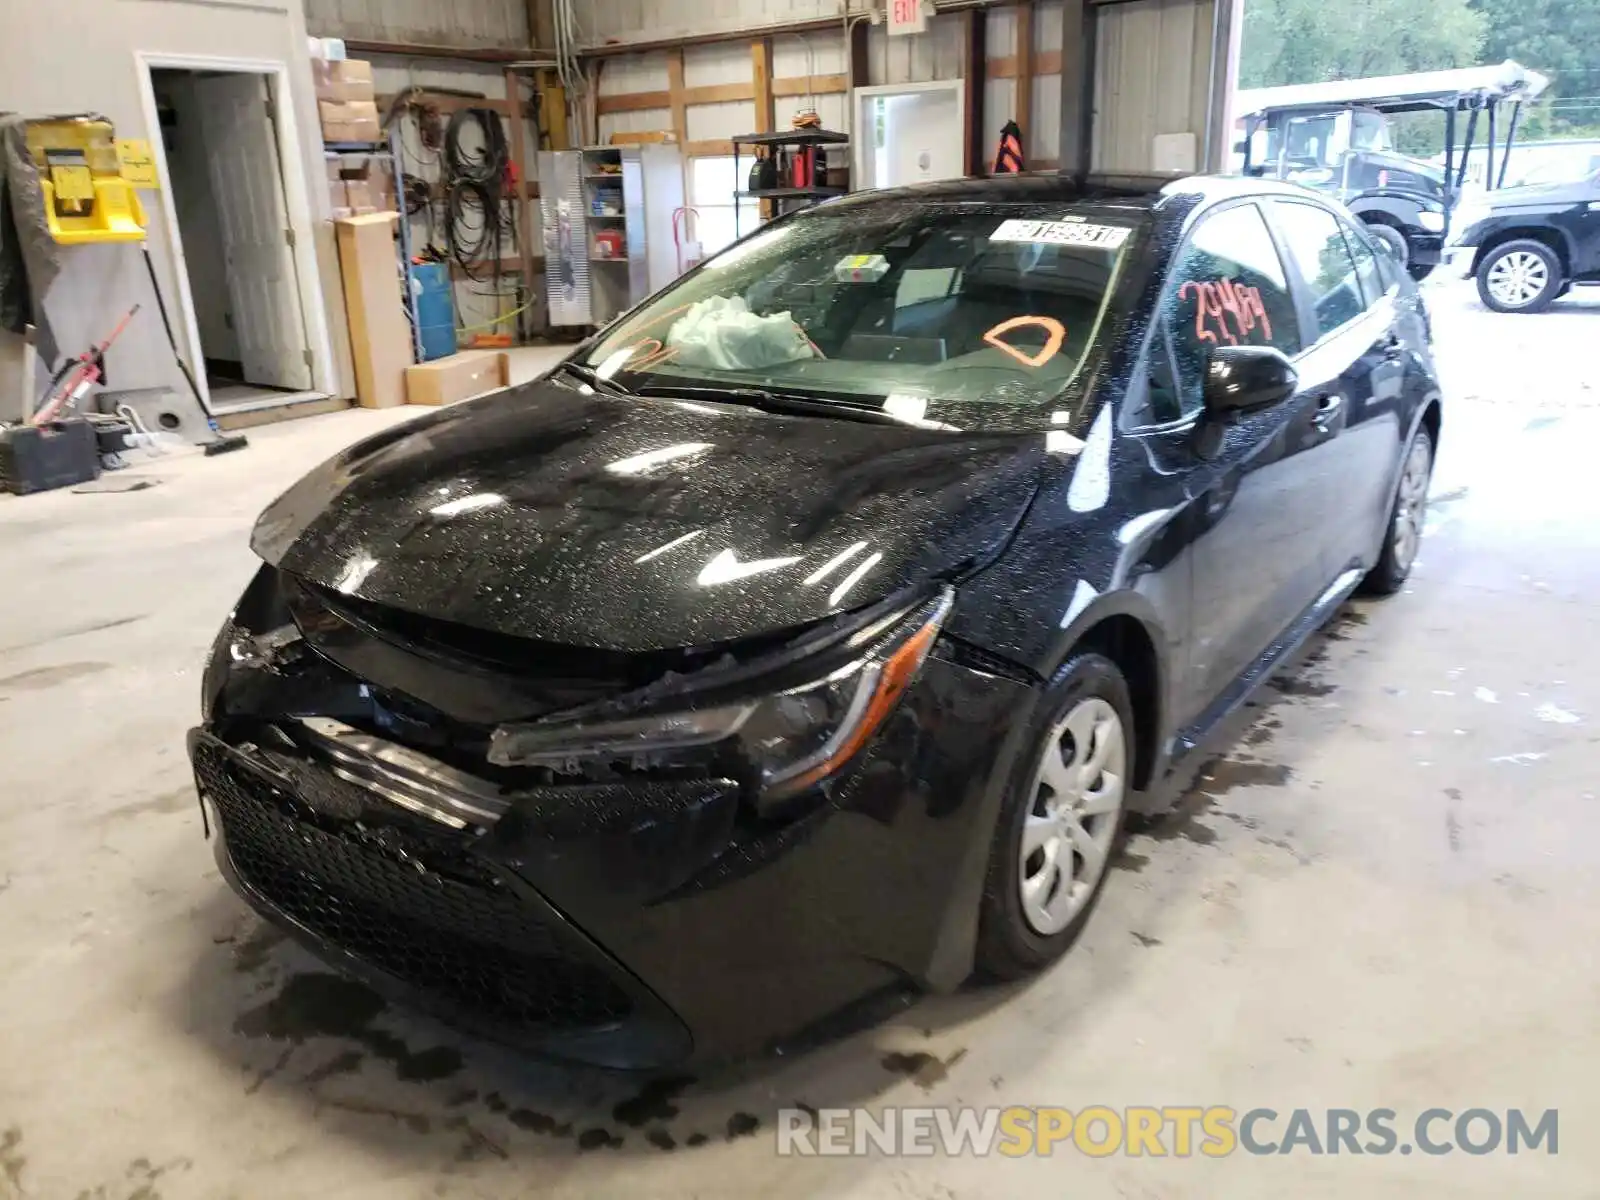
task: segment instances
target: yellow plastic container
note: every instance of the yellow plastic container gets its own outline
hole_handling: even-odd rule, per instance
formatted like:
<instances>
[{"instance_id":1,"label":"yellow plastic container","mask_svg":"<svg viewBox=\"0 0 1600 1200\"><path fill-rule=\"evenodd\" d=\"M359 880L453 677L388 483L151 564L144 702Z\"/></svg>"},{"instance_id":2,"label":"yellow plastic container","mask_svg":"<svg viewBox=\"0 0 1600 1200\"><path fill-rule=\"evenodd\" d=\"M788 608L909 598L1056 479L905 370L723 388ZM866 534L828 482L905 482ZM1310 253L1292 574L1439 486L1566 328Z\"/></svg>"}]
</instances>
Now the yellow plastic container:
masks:
<instances>
[{"instance_id":1,"label":"yellow plastic container","mask_svg":"<svg viewBox=\"0 0 1600 1200\"><path fill-rule=\"evenodd\" d=\"M25 140L40 177L48 228L55 241L65 244L141 241L145 238L146 216L135 187L123 178L111 123L93 118L58 118L28 122Z\"/></svg>"},{"instance_id":2,"label":"yellow plastic container","mask_svg":"<svg viewBox=\"0 0 1600 1200\"><path fill-rule=\"evenodd\" d=\"M56 187L49 179L41 179L47 223L52 238L62 244L74 244L143 241L146 235L146 214L135 188L119 176L92 178L93 199L86 211L78 214L63 213L55 201Z\"/></svg>"}]
</instances>

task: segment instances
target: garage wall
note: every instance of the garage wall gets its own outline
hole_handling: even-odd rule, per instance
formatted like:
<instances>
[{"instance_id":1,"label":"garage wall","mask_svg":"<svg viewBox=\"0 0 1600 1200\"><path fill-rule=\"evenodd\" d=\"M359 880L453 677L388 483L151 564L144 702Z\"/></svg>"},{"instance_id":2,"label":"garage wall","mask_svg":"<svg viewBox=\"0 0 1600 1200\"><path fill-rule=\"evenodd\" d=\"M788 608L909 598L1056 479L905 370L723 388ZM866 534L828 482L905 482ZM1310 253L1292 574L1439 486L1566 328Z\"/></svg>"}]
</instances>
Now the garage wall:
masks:
<instances>
[{"instance_id":1,"label":"garage wall","mask_svg":"<svg viewBox=\"0 0 1600 1200\"><path fill-rule=\"evenodd\" d=\"M811 76L817 89L812 95L777 95L773 103L778 127L787 126L795 112L810 104L828 128L848 131L851 115L844 82L848 71L846 39L841 28L773 36L773 79L797 82ZM959 79L963 74L963 13L932 16L925 34L890 38L881 26L867 31L868 82L873 85ZM1025 133L1031 163L1054 167L1059 143L1059 112L1063 0L1041 0L1032 7L1032 116ZM997 144L1000 127L1015 114L1018 10L1007 7L985 12L988 64L984 112L985 146ZM683 84L690 89L751 84L752 73L751 43L741 40L683 47ZM599 68L598 95L617 98L649 93L664 93L670 88L669 52L608 57ZM685 110L685 137L690 153L718 151L715 146L695 146L754 130L756 117L753 99L690 103ZM597 126L601 141L613 134L671 129L673 112L665 104L600 113ZM602 0L597 7L611 36L623 41L668 36L653 26L639 23L639 10L622 0ZM740 28L773 20L765 0L736 0L747 9L747 20L721 28ZM805 19L807 5L799 3L789 19ZM708 23L697 26L696 32L716 32Z\"/></svg>"},{"instance_id":2,"label":"garage wall","mask_svg":"<svg viewBox=\"0 0 1600 1200\"><path fill-rule=\"evenodd\" d=\"M305 0L305 20L311 34L378 41L459 47L505 48L530 46L526 0Z\"/></svg>"},{"instance_id":3,"label":"garage wall","mask_svg":"<svg viewBox=\"0 0 1600 1200\"><path fill-rule=\"evenodd\" d=\"M375 90L380 97L391 96L412 87L449 92L469 93L497 101L507 99L504 71L498 65L414 59L387 55L368 55L373 67ZM458 326L477 327L513 310L519 302L513 297L519 277L508 273L502 276L499 297L495 297L493 280L486 277L482 283L456 277L453 291ZM414 122L408 120L403 128L404 166L407 174L435 183L443 176L439 155L423 146ZM432 220L422 212L410 218L414 249L430 244L446 248L443 211L436 206ZM525 124L524 160L532 177L536 178L532 121ZM542 264L536 264L534 287L537 315L544 289ZM514 258L518 250L509 230L502 240L501 259ZM517 325L513 322L495 327L500 332L513 332Z\"/></svg>"},{"instance_id":4,"label":"garage wall","mask_svg":"<svg viewBox=\"0 0 1600 1200\"><path fill-rule=\"evenodd\" d=\"M1209 161L1220 167L1221 118L1235 75L1239 0L1133 0L1099 7L1096 62L1094 166L1107 171L1147 171L1165 162L1201 168ZM1060 154L1063 70L1076 97L1078 53L1062 54L1069 24L1076 39L1082 0L1039 0L1028 8L1004 6L984 12L987 58L983 113L984 145L993 145L1004 122L1017 112L1019 32L1025 19L1031 56L1031 103L1023 134L1031 166L1053 168ZM587 11L591 45L604 40L640 41L836 16L837 8L807 0L717 0L693 7L672 5L678 19L645 0L597 0ZM934 15L924 34L891 38L880 24L868 30L868 82L875 85L962 78L965 12ZM843 22L839 29L773 37L775 79L842 74L847 70ZM683 48L685 86L746 83L751 79L749 43L740 41ZM667 53L604 59L598 94L614 98L669 89ZM754 105L748 99L689 105L684 138L692 144L754 129ZM663 104L600 114L598 135L672 128L672 112ZM848 131L849 105L845 94L817 96L816 106L826 125ZM799 102L780 96L775 105L778 125L784 125ZM1223 50L1213 57L1213 39Z\"/></svg>"},{"instance_id":5,"label":"garage wall","mask_svg":"<svg viewBox=\"0 0 1600 1200\"><path fill-rule=\"evenodd\" d=\"M317 133L318 124L300 0L53 0L49 3L0 2L0 68L5 107L28 115L96 111L113 120L119 136L160 140L160 130L146 127L135 54L139 51L268 60L285 64L291 81L290 107L299 131L301 162L312 207L312 226L295 232L317 245L324 304L332 331L343 328L343 306ZM63 271L46 300L46 312L63 348L74 353L105 337L120 315L137 302L144 306L107 358L109 383L118 388L166 386L180 392L186 389L165 338L137 244L62 247ZM176 321L177 283L158 200L149 196L149 242L164 293ZM333 390L343 390L333 364L318 361L317 370Z\"/></svg>"},{"instance_id":6,"label":"garage wall","mask_svg":"<svg viewBox=\"0 0 1600 1200\"><path fill-rule=\"evenodd\" d=\"M841 17L840 0L660 0L594 0L578 7L578 22L585 44L642 39L647 34L651 39L746 29L762 25ZM869 7L863 0L851 0L851 8L862 13Z\"/></svg>"},{"instance_id":7,"label":"garage wall","mask_svg":"<svg viewBox=\"0 0 1600 1200\"><path fill-rule=\"evenodd\" d=\"M1101 9L1097 56L1095 168L1105 170L1146 170L1154 166L1155 139L1162 135L1193 138L1194 169L1206 169L1208 135L1219 145L1226 122L1212 118L1213 105L1221 114L1237 79L1237 62L1229 52L1237 43L1229 31L1240 7L1238 0L1138 0ZM1213 28L1220 37L1222 58L1213 64ZM1212 157L1213 169L1221 169L1222 157ZM1216 93L1211 83L1216 66Z\"/></svg>"}]
</instances>

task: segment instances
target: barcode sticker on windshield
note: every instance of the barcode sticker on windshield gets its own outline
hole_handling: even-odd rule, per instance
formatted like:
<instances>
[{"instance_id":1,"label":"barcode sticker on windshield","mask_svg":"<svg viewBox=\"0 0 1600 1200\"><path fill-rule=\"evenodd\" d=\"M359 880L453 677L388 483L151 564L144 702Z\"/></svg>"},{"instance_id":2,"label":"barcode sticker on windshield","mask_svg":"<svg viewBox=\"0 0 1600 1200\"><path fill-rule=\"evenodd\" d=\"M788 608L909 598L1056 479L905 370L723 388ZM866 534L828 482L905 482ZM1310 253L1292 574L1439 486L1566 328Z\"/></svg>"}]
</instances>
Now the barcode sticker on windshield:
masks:
<instances>
[{"instance_id":1,"label":"barcode sticker on windshield","mask_svg":"<svg viewBox=\"0 0 1600 1200\"><path fill-rule=\"evenodd\" d=\"M1002 222L990 236L989 241L1012 242L1027 242L1113 249L1120 247L1131 233L1129 227L1081 222L1010 219Z\"/></svg>"}]
</instances>

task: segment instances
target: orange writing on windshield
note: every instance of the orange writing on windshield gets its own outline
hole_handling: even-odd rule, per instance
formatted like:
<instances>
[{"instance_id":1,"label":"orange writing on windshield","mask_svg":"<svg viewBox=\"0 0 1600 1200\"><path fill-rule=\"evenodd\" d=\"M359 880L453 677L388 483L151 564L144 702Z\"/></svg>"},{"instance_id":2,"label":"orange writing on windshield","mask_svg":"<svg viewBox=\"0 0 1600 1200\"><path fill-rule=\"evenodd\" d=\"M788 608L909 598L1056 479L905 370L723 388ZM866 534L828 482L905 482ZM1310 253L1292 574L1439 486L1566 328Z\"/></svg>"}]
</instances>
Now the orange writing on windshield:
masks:
<instances>
[{"instance_id":1,"label":"orange writing on windshield","mask_svg":"<svg viewBox=\"0 0 1600 1200\"><path fill-rule=\"evenodd\" d=\"M1007 353L1025 365L1036 368L1047 362L1059 352L1065 338L1065 329L1061 322L1047 316L1023 315L998 323L983 335L983 340L990 345ZM1002 340L1002 335L1015 329L1029 326L1036 326L1045 330L1047 336L1045 346L1035 354L1030 354Z\"/></svg>"},{"instance_id":2,"label":"orange writing on windshield","mask_svg":"<svg viewBox=\"0 0 1600 1200\"><path fill-rule=\"evenodd\" d=\"M1190 281L1183 284L1178 293L1180 301L1187 299L1192 288L1196 298L1195 331L1197 339L1219 344L1223 341L1235 346L1259 326L1268 341L1272 338L1271 323L1264 310L1259 289L1226 279L1212 281ZM1228 326L1232 317L1233 329Z\"/></svg>"}]
</instances>

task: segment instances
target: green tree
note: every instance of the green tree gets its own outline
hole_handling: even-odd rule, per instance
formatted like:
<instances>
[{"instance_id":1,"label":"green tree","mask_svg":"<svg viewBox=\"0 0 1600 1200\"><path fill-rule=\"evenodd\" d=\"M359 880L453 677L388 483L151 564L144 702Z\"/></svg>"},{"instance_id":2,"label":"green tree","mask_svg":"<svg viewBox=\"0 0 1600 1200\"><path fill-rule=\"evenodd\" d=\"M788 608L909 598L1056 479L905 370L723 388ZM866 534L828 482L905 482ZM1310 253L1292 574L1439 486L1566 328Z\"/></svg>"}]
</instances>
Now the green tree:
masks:
<instances>
[{"instance_id":1,"label":"green tree","mask_svg":"<svg viewBox=\"0 0 1600 1200\"><path fill-rule=\"evenodd\" d=\"M1468 66L1477 63L1485 41L1489 18L1469 0L1245 0L1240 86L1245 88L1320 82ZM1521 0L1483 0L1514 6ZM1595 0L1574 0L1592 5Z\"/></svg>"},{"instance_id":2,"label":"green tree","mask_svg":"<svg viewBox=\"0 0 1600 1200\"><path fill-rule=\"evenodd\" d=\"M1473 8L1485 18L1487 34L1483 48L1484 61L1498 62L1508 58L1552 76L1548 98L1527 115L1527 136L1571 136L1584 132L1600 132L1600 4L1593 0L1472 0Z\"/></svg>"}]
</instances>

